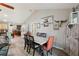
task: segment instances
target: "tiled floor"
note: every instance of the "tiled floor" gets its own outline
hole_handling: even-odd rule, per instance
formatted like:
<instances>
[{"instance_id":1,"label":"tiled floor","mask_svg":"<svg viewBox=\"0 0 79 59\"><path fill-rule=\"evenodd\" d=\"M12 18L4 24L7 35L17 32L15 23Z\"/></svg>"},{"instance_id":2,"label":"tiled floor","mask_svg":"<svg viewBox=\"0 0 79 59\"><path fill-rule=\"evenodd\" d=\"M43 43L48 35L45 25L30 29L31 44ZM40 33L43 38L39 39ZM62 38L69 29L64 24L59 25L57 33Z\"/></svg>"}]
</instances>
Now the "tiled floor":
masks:
<instances>
[{"instance_id":1,"label":"tiled floor","mask_svg":"<svg viewBox=\"0 0 79 59\"><path fill-rule=\"evenodd\" d=\"M8 56L32 56L33 54L32 53L32 49L31 52L29 54L26 52L26 48L24 51L24 40L22 39L18 39L18 38L14 40L15 42L9 47ZM67 54L60 50L55 48L53 48L53 50L52 54L53 52L52 56L67 56ZM40 56L38 52L35 52L35 56ZM50 53L49 56L51 56ZM44 53L45 55L45 52Z\"/></svg>"}]
</instances>

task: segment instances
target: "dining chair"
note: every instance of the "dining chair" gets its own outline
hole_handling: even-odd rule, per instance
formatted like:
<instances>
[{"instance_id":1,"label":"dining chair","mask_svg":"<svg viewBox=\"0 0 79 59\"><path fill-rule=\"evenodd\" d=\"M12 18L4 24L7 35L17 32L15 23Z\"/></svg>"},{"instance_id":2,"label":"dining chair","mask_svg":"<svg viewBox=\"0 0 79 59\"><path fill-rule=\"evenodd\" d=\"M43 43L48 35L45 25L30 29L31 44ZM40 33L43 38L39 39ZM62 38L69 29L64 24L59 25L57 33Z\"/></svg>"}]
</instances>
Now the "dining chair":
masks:
<instances>
[{"instance_id":1,"label":"dining chair","mask_svg":"<svg viewBox=\"0 0 79 59\"><path fill-rule=\"evenodd\" d=\"M27 52L28 52L29 40L29 35L31 35L30 31L29 33L28 31L25 35L24 33L24 48L25 50L27 44Z\"/></svg>"},{"instance_id":2,"label":"dining chair","mask_svg":"<svg viewBox=\"0 0 79 59\"><path fill-rule=\"evenodd\" d=\"M54 41L54 36L49 36L48 39L47 43L43 44L43 49L46 51L47 57L49 52L52 56L52 49Z\"/></svg>"},{"instance_id":3,"label":"dining chair","mask_svg":"<svg viewBox=\"0 0 79 59\"><path fill-rule=\"evenodd\" d=\"M28 40L27 35L24 35L24 50L26 47L27 44L28 46Z\"/></svg>"},{"instance_id":4,"label":"dining chair","mask_svg":"<svg viewBox=\"0 0 79 59\"><path fill-rule=\"evenodd\" d=\"M24 38L25 43L24 44L24 49L27 48L26 50L29 54L30 52L30 44L29 35L25 35Z\"/></svg>"},{"instance_id":5,"label":"dining chair","mask_svg":"<svg viewBox=\"0 0 79 59\"><path fill-rule=\"evenodd\" d=\"M40 45L34 42L34 37L30 35L29 36L29 41L28 50L30 54L30 50L33 49L33 57L35 55L35 51L38 47L39 48Z\"/></svg>"}]
</instances>

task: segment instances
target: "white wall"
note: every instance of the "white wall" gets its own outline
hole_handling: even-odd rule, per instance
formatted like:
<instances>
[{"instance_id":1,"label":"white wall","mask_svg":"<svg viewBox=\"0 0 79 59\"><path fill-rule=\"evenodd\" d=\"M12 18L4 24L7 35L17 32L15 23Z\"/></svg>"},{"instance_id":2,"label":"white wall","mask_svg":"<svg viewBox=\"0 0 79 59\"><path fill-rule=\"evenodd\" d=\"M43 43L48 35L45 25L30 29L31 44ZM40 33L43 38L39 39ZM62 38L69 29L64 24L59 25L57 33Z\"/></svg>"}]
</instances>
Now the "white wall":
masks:
<instances>
[{"instance_id":1,"label":"white wall","mask_svg":"<svg viewBox=\"0 0 79 59\"><path fill-rule=\"evenodd\" d=\"M28 21L27 20L25 25L30 24L31 25L32 23L39 23L42 22L42 19L40 19L47 16L53 15L54 16L54 20L65 20L69 18L69 15L71 10L39 10L37 11L28 19ZM41 28L39 29L39 31L44 31L44 32L47 32L47 33L52 32L54 36L55 35L55 44L54 44L56 47L59 47L64 49L65 46L65 33L64 33L65 32L65 26L66 24L63 24L62 27L61 26L59 30L53 30L53 25L51 25L48 28L45 28L41 26ZM31 26L30 26L31 27ZM32 28L31 29L32 29ZM38 32L38 31L37 31Z\"/></svg>"}]
</instances>

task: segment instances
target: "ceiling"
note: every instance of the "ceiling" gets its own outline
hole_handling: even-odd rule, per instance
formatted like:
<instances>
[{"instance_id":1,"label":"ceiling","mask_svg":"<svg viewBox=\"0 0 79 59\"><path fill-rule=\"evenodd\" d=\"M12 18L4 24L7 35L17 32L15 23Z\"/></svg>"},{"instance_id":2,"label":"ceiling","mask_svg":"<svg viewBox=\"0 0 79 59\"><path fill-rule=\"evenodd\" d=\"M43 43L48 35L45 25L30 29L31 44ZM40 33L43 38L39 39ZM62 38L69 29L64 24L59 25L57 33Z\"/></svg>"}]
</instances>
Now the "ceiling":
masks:
<instances>
[{"instance_id":1,"label":"ceiling","mask_svg":"<svg viewBox=\"0 0 79 59\"><path fill-rule=\"evenodd\" d=\"M2 11L0 11L0 21L4 21L15 24L22 24L25 20L29 21L27 20L28 18L29 17L33 14L34 11L35 13L35 10L40 10L53 9L72 9L73 5L74 7L79 4L75 3L69 3L71 4L67 3L7 3L7 4L12 6L16 9L12 10L5 7L0 6L0 9L2 9Z\"/></svg>"},{"instance_id":2,"label":"ceiling","mask_svg":"<svg viewBox=\"0 0 79 59\"><path fill-rule=\"evenodd\" d=\"M77 5L77 3L11 3L13 4L9 4L11 5L15 7L15 8L19 8L20 10L20 8L31 9L68 9L72 8L72 7Z\"/></svg>"}]
</instances>

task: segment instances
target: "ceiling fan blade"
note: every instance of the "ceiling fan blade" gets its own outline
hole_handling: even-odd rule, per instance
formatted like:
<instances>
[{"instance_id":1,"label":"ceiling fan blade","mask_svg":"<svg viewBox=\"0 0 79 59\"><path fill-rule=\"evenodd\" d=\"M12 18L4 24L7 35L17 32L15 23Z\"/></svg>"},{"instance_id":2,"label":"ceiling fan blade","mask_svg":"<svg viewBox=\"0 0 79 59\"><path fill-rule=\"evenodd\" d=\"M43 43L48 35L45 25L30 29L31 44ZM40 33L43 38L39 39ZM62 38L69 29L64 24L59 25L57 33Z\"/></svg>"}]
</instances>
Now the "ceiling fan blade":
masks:
<instances>
[{"instance_id":1,"label":"ceiling fan blade","mask_svg":"<svg viewBox=\"0 0 79 59\"><path fill-rule=\"evenodd\" d=\"M14 9L14 7L6 4L4 3L0 3L0 5L1 5L8 8L13 9Z\"/></svg>"}]
</instances>

